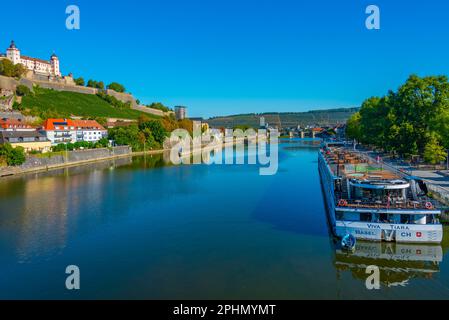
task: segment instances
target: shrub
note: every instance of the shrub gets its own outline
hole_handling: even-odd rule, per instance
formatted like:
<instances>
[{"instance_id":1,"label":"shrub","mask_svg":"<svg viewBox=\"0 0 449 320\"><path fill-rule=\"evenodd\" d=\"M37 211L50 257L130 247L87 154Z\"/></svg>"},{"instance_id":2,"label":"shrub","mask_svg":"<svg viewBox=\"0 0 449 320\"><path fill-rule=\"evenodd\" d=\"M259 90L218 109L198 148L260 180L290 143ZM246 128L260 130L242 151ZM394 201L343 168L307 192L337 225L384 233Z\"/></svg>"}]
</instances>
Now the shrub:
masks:
<instances>
[{"instance_id":1,"label":"shrub","mask_svg":"<svg viewBox=\"0 0 449 320\"><path fill-rule=\"evenodd\" d=\"M83 77L80 77L74 80L76 85L81 86L85 86L85 81Z\"/></svg>"},{"instance_id":2,"label":"shrub","mask_svg":"<svg viewBox=\"0 0 449 320\"><path fill-rule=\"evenodd\" d=\"M139 125L140 130L142 130L149 139L150 135L147 133L151 133L152 138L154 138L154 141L158 143L160 145L162 145L165 139L168 135L168 134L161 122L156 120L152 120L150 121L144 122Z\"/></svg>"},{"instance_id":3,"label":"shrub","mask_svg":"<svg viewBox=\"0 0 449 320\"><path fill-rule=\"evenodd\" d=\"M0 145L0 158L1 158L5 159L8 166L19 166L23 164L26 160L26 158L24 148L20 147L13 148L10 144L4 144Z\"/></svg>"},{"instance_id":4,"label":"shrub","mask_svg":"<svg viewBox=\"0 0 449 320\"><path fill-rule=\"evenodd\" d=\"M107 89L113 90L120 93L124 93L126 90L124 86L119 83L115 82L113 82L107 86Z\"/></svg>"},{"instance_id":5,"label":"shrub","mask_svg":"<svg viewBox=\"0 0 449 320\"><path fill-rule=\"evenodd\" d=\"M23 85L18 85L16 89L16 94L19 96L26 96L31 94L31 91L27 86Z\"/></svg>"},{"instance_id":6,"label":"shrub","mask_svg":"<svg viewBox=\"0 0 449 320\"><path fill-rule=\"evenodd\" d=\"M149 108L155 109L165 112L167 112L172 111L170 109L161 103L157 102L158 103L153 103L149 105L146 106Z\"/></svg>"},{"instance_id":7,"label":"shrub","mask_svg":"<svg viewBox=\"0 0 449 320\"><path fill-rule=\"evenodd\" d=\"M109 139L114 140L117 145L127 145L132 147L133 151L141 151L143 142L139 130L138 126L133 125L126 127L118 127L114 128L109 131Z\"/></svg>"}]
</instances>

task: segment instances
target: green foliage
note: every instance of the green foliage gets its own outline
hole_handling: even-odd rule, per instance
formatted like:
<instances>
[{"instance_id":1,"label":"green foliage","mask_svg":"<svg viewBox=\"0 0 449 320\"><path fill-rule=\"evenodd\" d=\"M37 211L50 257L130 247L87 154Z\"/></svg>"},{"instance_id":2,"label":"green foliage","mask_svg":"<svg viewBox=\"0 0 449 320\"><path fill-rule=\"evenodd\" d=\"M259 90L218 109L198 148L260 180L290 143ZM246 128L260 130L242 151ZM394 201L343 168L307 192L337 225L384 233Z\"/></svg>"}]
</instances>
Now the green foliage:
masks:
<instances>
[{"instance_id":1,"label":"green foliage","mask_svg":"<svg viewBox=\"0 0 449 320\"><path fill-rule=\"evenodd\" d=\"M103 81L101 81L97 83L97 88L101 90L104 90L105 89L105 85Z\"/></svg>"},{"instance_id":2,"label":"green foliage","mask_svg":"<svg viewBox=\"0 0 449 320\"><path fill-rule=\"evenodd\" d=\"M99 140L96 145L97 148L100 147L104 148L109 147L109 139L107 138L103 138Z\"/></svg>"},{"instance_id":3,"label":"green foliage","mask_svg":"<svg viewBox=\"0 0 449 320\"><path fill-rule=\"evenodd\" d=\"M140 117L138 125L133 125L125 127L117 127L109 130L109 139L113 140L118 145L128 145L132 147L133 151L141 151L161 148L165 139L169 135L161 120L149 120L145 117Z\"/></svg>"},{"instance_id":4,"label":"green foliage","mask_svg":"<svg viewBox=\"0 0 449 320\"><path fill-rule=\"evenodd\" d=\"M427 144L424 149L424 160L429 163L435 165L440 163L445 160L446 160L447 154L445 150L439 143L438 139L434 136L433 136L429 142Z\"/></svg>"},{"instance_id":5,"label":"green foliage","mask_svg":"<svg viewBox=\"0 0 449 320\"><path fill-rule=\"evenodd\" d=\"M87 84L87 88L88 87L104 90L105 88L104 82L102 81L98 81L100 82L90 79Z\"/></svg>"},{"instance_id":6,"label":"green foliage","mask_svg":"<svg viewBox=\"0 0 449 320\"><path fill-rule=\"evenodd\" d=\"M109 141L107 138L103 138L97 142L91 142L81 141L73 143L61 144L52 147L52 152L54 153L58 153L66 151L83 150L88 149L107 148L109 145Z\"/></svg>"},{"instance_id":7,"label":"green foliage","mask_svg":"<svg viewBox=\"0 0 449 320\"><path fill-rule=\"evenodd\" d=\"M249 129L253 129L254 131L254 128L248 125L237 125L232 129L237 130L242 130L244 132L248 130Z\"/></svg>"},{"instance_id":8,"label":"green foliage","mask_svg":"<svg viewBox=\"0 0 449 320\"><path fill-rule=\"evenodd\" d=\"M374 97L366 100L360 109L360 113L349 120L347 131L349 137L358 139L362 143L378 146L388 151L397 153L405 157L427 154L427 159L438 162L442 157L439 151L449 147L449 83L447 77L441 76L420 77L413 75L395 92L391 91L385 96L380 98ZM434 158L430 157L431 150L438 153Z\"/></svg>"},{"instance_id":9,"label":"green foliage","mask_svg":"<svg viewBox=\"0 0 449 320\"><path fill-rule=\"evenodd\" d=\"M179 125L175 118L173 114L168 115L170 116L166 116L161 120L162 122L162 124L167 132L172 132L180 127L179 126Z\"/></svg>"},{"instance_id":10,"label":"green foliage","mask_svg":"<svg viewBox=\"0 0 449 320\"><path fill-rule=\"evenodd\" d=\"M113 82L107 86L108 89L113 90L120 93L124 93L126 90L124 86L116 82Z\"/></svg>"},{"instance_id":11,"label":"green foliage","mask_svg":"<svg viewBox=\"0 0 449 320\"><path fill-rule=\"evenodd\" d=\"M16 89L16 94L19 96L27 96L31 94L32 93L30 89L27 86L23 85L18 85Z\"/></svg>"},{"instance_id":12,"label":"green foliage","mask_svg":"<svg viewBox=\"0 0 449 320\"><path fill-rule=\"evenodd\" d=\"M26 160L26 158L24 148L20 147L13 148L10 144L6 143L7 144L1 144L0 147L0 158L1 158L5 159L8 166L19 166L23 164Z\"/></svg>"},{"instance_id":13,"label":"green foliage","mask_svg":"<svg viewBox=\"0 0 449 320\"><path fill-rule=\"evenodd\" d=\"M185 119L178 121L179 128L183 129L189 132L190 135L193 136L193 121L192 121L188 119Z\"/></svg>"},{"instance_id":14,"label":"green foliage","mask_svg":"<svg viewBox=\"0 0 449 320\"><path fill-rule=\"evenodd\" d=\"M171 111L170 108L166 107L166 106L159 102L155 103L153 103L149 105L146 106L149 108L156 109L164 112L168 112Z\"/></svg>"},{"instance_id":15,"label":"green foliage","mask_svg":"<svg viewBox=\"0 0 449 320\"><path fill-rule=\"evenodd\" d=\"M0 75L2 75L8 77L20 78L25 74L26 70L26 69L22 64L18 64L14 65L9 59L1 59L0 62Z\"/></svg>"},{"instance_id":16,"label":"green foliage","mask_svg":"<svg viewBox=\"0 0 449 320\"><path fill-rule=\"evenodd\" d=\"M2 59L1 61L0 59L1 68L0 66L1 74L2 75L8 77L13 77L14 75L14 65L10 60L6 59Z\"/></svg>"},{"instance_id":17,"label":"green foliage","mask_svg":"<svg viewBox=\"0 0 449 320\"><path fill-rule=\"evenodd\" d=\"M168 134L161 122L156 120L151 120L153 121L148 121L140 124L139 129L144 133L147 138L147 139L151 139L150 137L154 138L154 142L155 142L160 145L161 147L163 143Z\"/></svg>"},{"instance_id":18,"label":"green foliage","mask_svg":"<svg viewBox=\"0 0 449 320\"><path fill-rule=\"evenodd\" d=\"M98 96L116 108L121 109L129 109L131 108L131 104L130 102L126 102L126 103L119 100L113 96L105 94L105 93L102 92L97 94L97 96Z\"/></svg>"},{"instance_id":19,"label":"green foliage","mask_svg":"<svg viewBox=\"0 0 449 320\"><path fill-rule=\"evenodd\" d=\"M128 145L132 147L133 151L139 151L143 150L143 144L144 140L142 140L142 136L137 125L132 125L125 127L119 127L113 128L109 130L109 139L113 140L118 145Z\"/></svg>"},{"instance_id":20,"label":"green foliage","mask_svg":"<svg viewBox=\"0 0 449 320\"><path fill-rule=\"evenodd\" d=\"M21 111L26 115L37 116L42 119L53 118L70 118L72 115L81 117L92 118L111 118L136 119L143 113L138 111L127 108L118 108L110 104L99 96L70 92L62 92L35 87L33 95L23 97L21 105L16 105L15 109ZM158 117L150 115L153 119Z\"/></svg>"},{"instance_id":21,"label":"green foliage","mask_svg":"<svg viewBox=\"0 0 449 320\"><path fill-rule=\"evenodd\" d=\"M78 77L80 78L74 79L75 84L79 86L85 86L85 81L83 77Z\"/></svg>"}]
</instances>

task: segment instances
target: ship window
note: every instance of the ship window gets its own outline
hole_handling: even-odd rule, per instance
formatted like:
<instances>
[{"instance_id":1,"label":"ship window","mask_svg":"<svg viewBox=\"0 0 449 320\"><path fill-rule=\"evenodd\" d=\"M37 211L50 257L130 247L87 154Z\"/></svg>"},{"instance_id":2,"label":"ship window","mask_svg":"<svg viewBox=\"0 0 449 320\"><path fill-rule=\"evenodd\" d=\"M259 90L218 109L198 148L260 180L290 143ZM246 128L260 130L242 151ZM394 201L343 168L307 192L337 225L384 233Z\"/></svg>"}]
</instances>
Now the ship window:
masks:
<instances>
[{"instance_id":1,"label":"ship window","mask_svg":"<svg viewBox=\"0 0 449 320\"><path fill-rule=\"evenodd\" d=\"M410 215L402 215L401 218L401 224L409 224L411 223L411 219Z\"/></svg>"},{"instance_id":2,"label":"ship window","mask_svg":"<svg viewBox=\"0 0 449 320\"><path fill-rule=\"evenodd\" d=\"M360 216L360 221L365 222L371 222L372 220L372 214L370 213L361 213Z\"/></svg>"}]
</instances>

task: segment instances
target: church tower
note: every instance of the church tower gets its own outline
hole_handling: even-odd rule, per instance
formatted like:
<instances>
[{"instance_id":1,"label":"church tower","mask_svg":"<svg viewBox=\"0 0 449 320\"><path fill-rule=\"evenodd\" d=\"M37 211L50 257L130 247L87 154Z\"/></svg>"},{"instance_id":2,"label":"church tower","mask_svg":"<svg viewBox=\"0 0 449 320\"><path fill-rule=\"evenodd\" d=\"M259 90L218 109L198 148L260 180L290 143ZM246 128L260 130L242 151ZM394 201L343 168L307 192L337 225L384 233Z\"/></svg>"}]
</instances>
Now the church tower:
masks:
<instances>
[{"instance_id":1,"label":"church tower","mask_svg":"<svg viewBox=\"0 0 449 320\"><path fill-rule=\"evenodd\" d=\"M13 40L11 43L6 53L8 59L12 61L14 65L21 63L21 60L20 51L16 46Z\"/></svg>"}]
</instances>

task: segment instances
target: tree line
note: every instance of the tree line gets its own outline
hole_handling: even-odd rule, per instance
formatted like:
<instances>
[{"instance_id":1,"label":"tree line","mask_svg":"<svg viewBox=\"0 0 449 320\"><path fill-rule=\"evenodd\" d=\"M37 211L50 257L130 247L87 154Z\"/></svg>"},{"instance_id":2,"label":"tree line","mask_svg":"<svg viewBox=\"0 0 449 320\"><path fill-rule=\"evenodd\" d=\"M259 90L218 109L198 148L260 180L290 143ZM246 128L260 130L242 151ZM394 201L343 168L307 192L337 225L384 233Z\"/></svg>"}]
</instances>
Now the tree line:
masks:
<instances>
[{"instance_id":1,"label":"tree line","mask_svg":"<svg viewBox=\"0 0 449 320\"><path fill-rule=\"evenodd\" d=\"M171 132L178 128L187 130L192 136L193 128L193 121L186 119L179 121L175 120L173 116L167 116L161 119L154 120L144 115L139 117L137 124L134 124L127 126L116 127L109 130L109 139L114 141L117 145L127 145L131 146L133 151L144 151L162 149L165 139L169 137L170 132Z\"/></svg>"},{"instance_id":2,"label":"tree line","mask_svg":"<svg viewBox=\"0 0 449 320\"><path fill-rule=\"evenodd\" d=\"M435 76L421 77L413 75L396 91L390 90L384 97L372 97L364 101L359 112L355 113L347 122L347 136L365 144L375 146L393 154L409 159L417 156L422 158L429 163L436 164L445 161L449 147L449 84L447 76Z\"/></svg>"},{"instance_id":3,"label":"tree line","mask_svg":"<svg viewBox=\"0 0 449 320\"><path fill-rule=\"evenodd\" d=\"M117 92L122 93L126 92L126 90L125 86L117 82L113 82L106 86L104 82L102 81L98 81L91 79L86 82L83 77L79 77L79 78L74 79L75 84L79 86L84 86L92 88L100 89L101 90L108 89L113 90Z\"/></svg>"}]
</instances>

